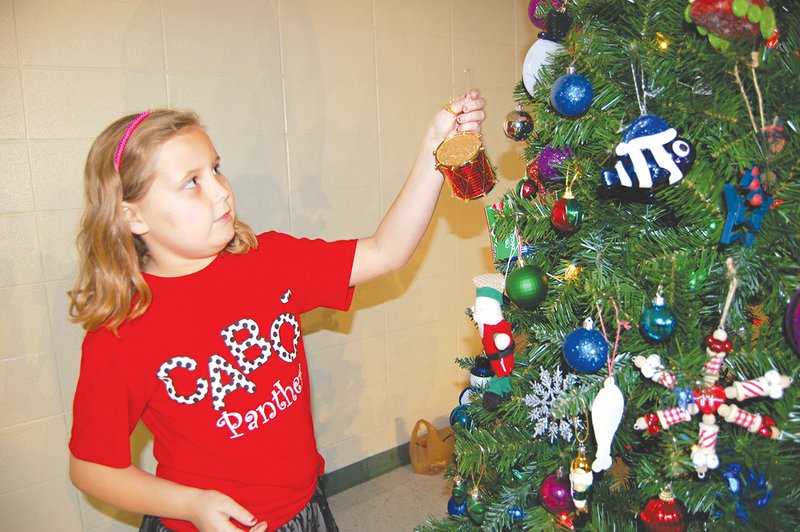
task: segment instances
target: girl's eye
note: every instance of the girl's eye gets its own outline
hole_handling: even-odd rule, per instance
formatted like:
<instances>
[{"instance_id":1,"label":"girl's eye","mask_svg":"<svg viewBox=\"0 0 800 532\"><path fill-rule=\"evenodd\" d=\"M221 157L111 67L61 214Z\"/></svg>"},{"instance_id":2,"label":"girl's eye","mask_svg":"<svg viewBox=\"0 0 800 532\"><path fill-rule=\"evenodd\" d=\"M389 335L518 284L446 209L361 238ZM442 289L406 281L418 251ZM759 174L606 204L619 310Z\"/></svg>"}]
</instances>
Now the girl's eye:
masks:
<instances>
[{"instance_id":1,"label":"girl's eye","mask_svg":"<svg viewBox=\"0 0 800 532\"><path fill-rule=\"evenodd\" d=\"M219 173L220 169L220 163L216 164L212 167L212 175L216 176Z\"/></svg>"},{"instance_id":2,"label":"girl's eye","mask_svg":"<svg viewBox=\"0 0 800 532\"><path fill-rule=\"evenodd\" d=\"M196 187L197 185L197 178L193 177L185 183L184 188L187 189L192 189Z\"/></svg>"}]
</instances>

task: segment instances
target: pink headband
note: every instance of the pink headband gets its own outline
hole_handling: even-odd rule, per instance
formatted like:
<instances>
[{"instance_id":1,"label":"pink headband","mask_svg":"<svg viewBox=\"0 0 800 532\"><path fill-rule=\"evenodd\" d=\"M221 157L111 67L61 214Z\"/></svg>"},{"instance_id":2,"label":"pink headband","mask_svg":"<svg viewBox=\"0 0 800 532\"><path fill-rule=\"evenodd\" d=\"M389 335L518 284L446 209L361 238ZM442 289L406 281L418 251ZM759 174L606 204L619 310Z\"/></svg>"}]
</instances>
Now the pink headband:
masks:
<instances>
[{"instance_id":1,"label":"pink headband","mask_svg":"<svg viewBox=\"0 0 800 532\"><path fill-rule=\"evenodd\" d=\"M120 164L124 151L129 140L134 131L144 119L151 115L151 111L145 111L133 119L124 132L119 142L114 155L114 167L119 173Z\"/></svg>"}]
</instances>

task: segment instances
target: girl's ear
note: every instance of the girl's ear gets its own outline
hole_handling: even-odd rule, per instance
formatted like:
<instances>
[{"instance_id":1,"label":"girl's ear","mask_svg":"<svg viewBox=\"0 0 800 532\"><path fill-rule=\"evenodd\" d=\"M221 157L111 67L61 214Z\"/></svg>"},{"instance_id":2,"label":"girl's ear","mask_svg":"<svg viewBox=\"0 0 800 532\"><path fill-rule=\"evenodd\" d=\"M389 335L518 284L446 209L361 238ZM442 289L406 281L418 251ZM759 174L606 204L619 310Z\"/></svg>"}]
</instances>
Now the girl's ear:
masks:
<instances>
[{"instance_id":1,"label":"girl's ear","mask_svg":"<svg viewBox=\"0 0 800 532\"><path fill-rule=\"evenodd\" d=\"M128 223L131 232L135 235L141 236L149 231L149 229L146 223L142 218L136 205L128 202L123 202L122 205L123 213Z\"/></svg>"}]
</instances>

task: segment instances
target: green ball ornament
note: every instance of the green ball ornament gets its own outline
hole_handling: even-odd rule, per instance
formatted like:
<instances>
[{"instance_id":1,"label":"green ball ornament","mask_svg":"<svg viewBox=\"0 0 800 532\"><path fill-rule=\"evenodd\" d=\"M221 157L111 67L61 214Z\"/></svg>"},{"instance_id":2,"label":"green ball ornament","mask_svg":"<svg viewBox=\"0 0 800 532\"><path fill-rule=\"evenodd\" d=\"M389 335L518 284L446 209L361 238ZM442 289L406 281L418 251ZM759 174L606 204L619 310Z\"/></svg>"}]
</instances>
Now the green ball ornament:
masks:
<instances>
[{"instance_id":1,"label":"green ball ornament","mask_svg":"<svg viewBox=\"0 0 800 532\"><path fill-rule=\"evenodd\" d=\"M506 280L506 292L511 300L513 302L522 309L531 310L535 309L546 298L549 283L546 274L534 266L528 265L512 270Z\"/></svg>"}]
</instances>

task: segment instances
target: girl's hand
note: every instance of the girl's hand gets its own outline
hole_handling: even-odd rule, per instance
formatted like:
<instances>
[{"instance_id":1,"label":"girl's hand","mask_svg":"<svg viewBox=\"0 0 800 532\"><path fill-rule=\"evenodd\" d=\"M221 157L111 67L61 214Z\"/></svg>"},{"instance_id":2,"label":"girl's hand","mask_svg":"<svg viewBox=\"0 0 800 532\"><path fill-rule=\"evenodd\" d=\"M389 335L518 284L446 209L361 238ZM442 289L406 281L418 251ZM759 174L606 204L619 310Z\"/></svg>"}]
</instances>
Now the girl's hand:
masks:
<instances>
[{"instance_id":1,"label":"girl's hand","mask_svg":"<svg viewBox=\"0 0 800 532\"><path fill-rule=\"evenodd\" d=\"M440 111L436 114L430 129L431 136L440 140L456 133L465 132L480 134L482 125L485 115L483 109L486 102L480 97L478 89L470 89L444 105Z\"/></svg>"},{"instance_id":2,"label":"girl's hand","mask_svg":"<svg viewBox=\"0 0 800 532\"><path fill-rule=\"evenodd\" d=\"M232 519L246 526L251 526L250 532L267 532L267 523L263 521L257 523L254 516L230 497L220 492L212 490L198 490L191 502L192 522L202 532L240 532L240 528L236 527L231 521Z\"/></svg>"}]
</instances>

